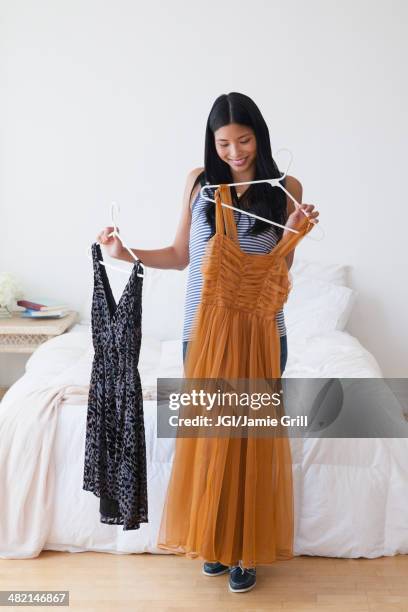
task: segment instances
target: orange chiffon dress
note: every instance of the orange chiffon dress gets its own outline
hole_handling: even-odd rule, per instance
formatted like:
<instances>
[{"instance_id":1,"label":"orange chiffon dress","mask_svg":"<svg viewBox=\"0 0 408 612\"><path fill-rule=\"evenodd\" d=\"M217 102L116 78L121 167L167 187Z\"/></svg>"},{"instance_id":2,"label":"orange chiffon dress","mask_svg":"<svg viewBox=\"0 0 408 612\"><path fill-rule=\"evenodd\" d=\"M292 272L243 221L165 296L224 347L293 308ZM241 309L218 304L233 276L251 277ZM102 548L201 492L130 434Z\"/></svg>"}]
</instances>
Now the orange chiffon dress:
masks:
<instances>
[{"instance_id":1,"label":"orange chiffon dress","mask_svg":"<svg viewBox=\"0 0 408 612\"><path fill-rule=\"evenodd\" d=\"M283 435L264 437L209 436L177 438L171 474L163 511L157 544L159 548L192 558L199 557L208 561L248 567L291 559L293 555L294 512L293 505L292 462L289 438ZM232 204L229 186L222 185L216 192L216 232L208 242L202 266L203 283L200 303L193 323L193 337L187 348L184 374L187 379L280 379L280 341L276 321L276 313L286 302L291 286L285 257L313 226L306 216L297 234L286 235L268 254L248 254L241 251L232 209L221 206L221 202Z\"/></svg>"}]
</instances>

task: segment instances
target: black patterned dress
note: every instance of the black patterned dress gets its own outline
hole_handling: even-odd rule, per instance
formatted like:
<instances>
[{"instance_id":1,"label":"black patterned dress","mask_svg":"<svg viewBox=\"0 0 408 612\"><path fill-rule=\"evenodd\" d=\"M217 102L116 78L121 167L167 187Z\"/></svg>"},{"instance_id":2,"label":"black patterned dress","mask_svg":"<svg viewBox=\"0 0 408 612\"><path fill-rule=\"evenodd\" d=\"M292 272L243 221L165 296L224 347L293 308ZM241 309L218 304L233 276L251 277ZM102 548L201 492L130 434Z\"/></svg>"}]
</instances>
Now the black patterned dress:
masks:
<instances>
[{"instance_id":1,"label":"black patterned dress","mask_svg":"<svg viewBox=\"0 0 408 612\"><path fill-rule=\"evenodd\" d=\"M148 522L146 451L142 391L138 365L141 342L142 290L143 278L137 274L143 269L139 262L135 262L129 279L118 303L116 305L105 267L97 262L103 260L100 245L94 242L92 249L94 284L91 319L94 354L89 392L86 434L83 489L91 492L100 498L100 519L102 523L124 525L123 530L139 529L141 523Z\"/></svg>"}]
</instances>

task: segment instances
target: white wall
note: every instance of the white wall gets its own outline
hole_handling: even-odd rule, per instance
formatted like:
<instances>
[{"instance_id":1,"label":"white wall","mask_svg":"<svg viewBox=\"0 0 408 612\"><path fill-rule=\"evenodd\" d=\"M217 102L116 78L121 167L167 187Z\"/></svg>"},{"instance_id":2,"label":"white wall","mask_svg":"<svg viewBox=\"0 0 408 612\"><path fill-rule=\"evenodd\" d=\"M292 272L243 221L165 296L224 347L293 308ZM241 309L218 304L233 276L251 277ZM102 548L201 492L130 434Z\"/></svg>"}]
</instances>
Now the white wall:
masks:
<instances>
[{"instance_id":1,"label":"white wall","mask_svg":"<svg viewBox=\"0 0 408 612\"><path fill-rule=\"evenodd\" d=\"M407 134L406 38L403 29L408 13L405 0L353 0L211 1L99 1L11 0L1 3L0 39L2 60L0 202L1 209L0 270L14 273L27 293L44 294L67 301L74 308L80 308L92 283L85 250L102 227L109 224L108 205L113 198L121 204L120 230L132 247L159 248L171 244L178 221L186 172L202 163L205 121L215 96L234 90L248 94L257 102L269 125L273 151L287 146L295 153L291 172L304 183L304 201L313 203L319 208L326 239L320 242L304 241L300 248L304 257L352 266L351 286L360 294L348 329L376 356L386 376L407 376L408 326L406 320L406 196L404 187ZM7 368L3 355L0 367Z\"/></svg>"}]
</instances>

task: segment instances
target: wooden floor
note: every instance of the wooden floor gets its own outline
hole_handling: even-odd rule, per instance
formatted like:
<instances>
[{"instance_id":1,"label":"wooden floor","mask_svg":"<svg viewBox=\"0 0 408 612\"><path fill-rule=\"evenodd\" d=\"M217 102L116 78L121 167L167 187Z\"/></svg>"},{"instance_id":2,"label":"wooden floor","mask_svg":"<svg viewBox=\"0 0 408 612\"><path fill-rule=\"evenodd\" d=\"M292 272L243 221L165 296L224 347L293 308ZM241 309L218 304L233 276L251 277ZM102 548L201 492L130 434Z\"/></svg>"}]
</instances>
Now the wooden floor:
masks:
<instances>
[{"instance_id":1,"label":"wooden floor","mask_svg":"<svg viewBox=\"0 0 408 612\"><path fill-rule=\"evenodd\" d=\"M298 612L305 610L355 612L399 610L408 612L408 555L373 559L340 559L316 557L299 557L269 566L259 566L257 572L257 585L251 592L238 594L230 593L227 588L228 574L217 577L206 577L201 572L202 562L172 555L154 555L146 554L120 555L97 553L64 553L45 551L37 559L19 560L0 560L0 589L65 590L70 590L70 606L60 610L149 611L157 612L184 611L234 611L256 612L275 610ZM55 607L35 607L34 610L51 610Z\"/></svg>"}]
</instances>

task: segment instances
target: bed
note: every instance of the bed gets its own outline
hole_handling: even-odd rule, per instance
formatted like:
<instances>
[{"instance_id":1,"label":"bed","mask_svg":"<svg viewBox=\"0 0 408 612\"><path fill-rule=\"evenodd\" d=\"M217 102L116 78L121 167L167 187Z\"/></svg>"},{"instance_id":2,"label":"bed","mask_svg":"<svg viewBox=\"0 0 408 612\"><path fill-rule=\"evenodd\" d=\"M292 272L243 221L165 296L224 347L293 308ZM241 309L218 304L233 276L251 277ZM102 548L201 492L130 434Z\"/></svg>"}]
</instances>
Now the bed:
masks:
<instances>
[{"instance_id":1,"label":"bed","mask_svg":"<svg viewBox=\"0 0 408 612\"><path fill-rule=\"evenodd\" d=\"M185 278L183 274L149 270L145 280L143 312L143 338L139 364L144 396L148 483L149 521L137 530L124 532L121 526L106 525L99 522L99 499L82 489L83 460L85 440L86 406L67 403L59 405L48 470L54 475L53 486L49 488L46 508L37 508L41 518L36 529L24 524L24 537L6 532L7 527L0 522L0 558L30 558L38 556L43 549L74 552L97 551L119 554L138 553L170 554L155 547L174 450L174 439L156 438L156 378L182 376L181 317ZM295 501L295 554L356 558L408 554L408 432L406 438L345 439L291 438ZM308 261L295 264L292 272L293 290L285 308L288 333L289 354L285 377L346 378L382 378L377 360L345 329L357 295L346 284L343 266L322 266ZM93 353L87 299L80 324L75 325L70 332L45 343L28 360L25 373L8 391L3 401L10 406L17 400L24 401L32 391L53 384L86 386L89 382ZM4 484L0 495L8 495ZM122 289L119 285L113 291L119 294ZM401 426L408 425L401 415Z\"/></svg>"}]
</instances>

